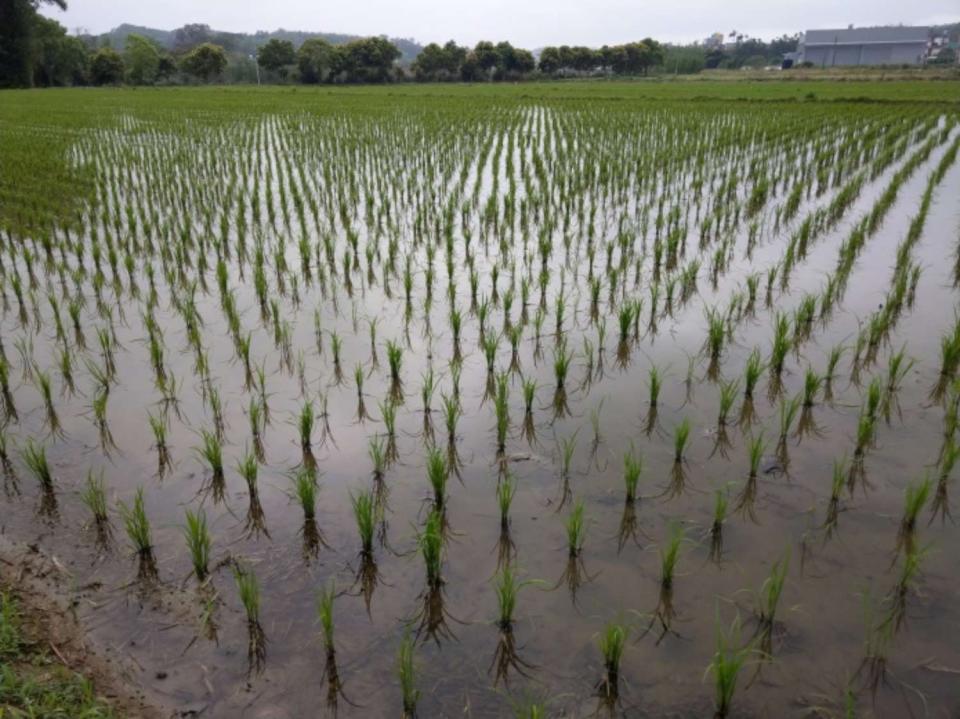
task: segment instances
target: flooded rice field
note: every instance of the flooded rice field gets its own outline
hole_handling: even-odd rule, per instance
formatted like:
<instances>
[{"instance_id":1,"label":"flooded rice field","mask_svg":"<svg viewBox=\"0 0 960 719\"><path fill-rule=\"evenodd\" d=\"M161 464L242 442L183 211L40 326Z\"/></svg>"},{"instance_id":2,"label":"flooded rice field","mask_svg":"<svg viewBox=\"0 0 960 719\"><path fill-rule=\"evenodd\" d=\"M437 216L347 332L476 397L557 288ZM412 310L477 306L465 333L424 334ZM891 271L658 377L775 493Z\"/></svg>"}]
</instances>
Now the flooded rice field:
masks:
<instances>
[{"instance_id":1,"label":"flooded rice field","mask_svg":"<svg viewBox=\"0 0 960 719\"><path fill-rule=\"evenodd\" d=\"M955 111L905 103L739 103L550 99L506 93L482 98L318 95L253 108L195 101L181 109L119 94L98 96L97 123L63 130L56 147L77 199L23 193L0 247L3 533L53 553L68 566L91 637L131 658L149 694L185 715L221 717L523 716L954 716L960 708L960 625L955 482L960 410L960 263L960 126ZM46 153L51 129L40 116L14 127L16 141Z\"/></svg>"}]
</instances>

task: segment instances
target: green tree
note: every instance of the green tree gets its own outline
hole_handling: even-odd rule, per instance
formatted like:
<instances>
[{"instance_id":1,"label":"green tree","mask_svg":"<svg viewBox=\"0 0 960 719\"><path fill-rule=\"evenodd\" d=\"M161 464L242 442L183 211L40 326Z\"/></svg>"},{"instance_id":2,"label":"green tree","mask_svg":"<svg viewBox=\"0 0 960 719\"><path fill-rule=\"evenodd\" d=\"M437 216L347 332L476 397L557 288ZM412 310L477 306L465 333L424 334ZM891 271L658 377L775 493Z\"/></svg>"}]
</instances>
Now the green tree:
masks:
<instances>
[{"instance_id":1,"label":"green tree","mask_svg":"<svg viewBox=\"0 0 960 719\"><path fill-rule=\"evenodd\" d=\"M396 61L401 55L399 49L384 37L371 37L350 42L337 48L335 71L341 81L366 83L371 82L387 82L392 78Z\"/></svg>"},{"instance_id":2,"label":"green tree","mask_svg":"<svg viewBox=\"0 0 960 719\"><path fill-rule=\"evenodd\" d=\"M84 84L87 80L89 60L87 48L78 38L67 36L65 28L59 22L44 17L38 14L34 17L35 27L33 34L31 58L33 84L43 86Z\"/></svg>"},{"instance_id":3,"label":"green tree","mask_svg":"<svg viewBox=\"0 0 960 719\"><path fill-rule=\"evenodd\" d=\"M560 71L563 67L561 55L559 48L550 46L542 49L540 54L538 66L542 73L551 75Z\"/></svg>"},{"instance_id":4,"label":"green tree","mask_svg":"<svg viewBox=\"0 0 960 719\"><path fill-rule=\"evenodd\" d=\"M452 40L441 46L435 43L431 43L424 48L417 57L411 67L417 79L421 81L438 80L452 80L461 76L463 66L468 54L467 49L459 46Z\"/></svg>"},{"instance_id":5,"label":"green tree","mask_svg":"<svg viewBox=\"0 0 960 719\"><path fill-rule=\"evenodd\" d=\"M42 4L53 4L65 10L66 0L0 0L0 87L33 87L36 52L35 41L38 27L37 18L37 8Z\"/></svg>"},{"instance_id":6,"label":"green tree","mask_svg":"<svg viewBox=\"0 0 960 719\"><path fill-rule=\"evenodd\" d=\"M329 79L336 60L336 49L331 43L319 38L314 38L304 41L297 53L297 63L299 68L301 81L310 84L325 82Z\"/></svg>"},{"instance_id":7,"label":"green tree","mask_svg":"<svg viewBox=\"0 0 960 719\"><path fill-rule=\"evenodd\" d=\"M91 60L90 71L91 81L96 85L119 84L123 81L124 73L124 64L123 59L113 48L105 47L95 52Z\"/></svg>"},{"instance_id":8,"label":"green tree","mask_svg":"<svg viewBox=\"0 0 960 719\"><path fill-rule=\"evenodd\" d=\"M124 57L128 82L135 85L153 84L159 75L161 54L155 43L142 35L131 34L126 38Z\"/></svg>"},{"instance_id":9,"label":"green tree","mask_svg":"<svg viewBox=\"0 0 960 719\"><path fill-rule=\"evenodd\" d=\"M297 59L295 50L292 42L273 38L257 49L257 61L261 68L279 75L282 80L286 78L289 67L295 63Z\"/></svg>"},{"instance_id":10,"label":"green tree","mask_svg":"<svg viewBox=\"0 0 960 719\"><path fill-rule=\"evenodd\" d=\"M189 74L194 76L204 82L209 82L220 77L223 73L227 65L227 55L221 46L210 43L202 43L188 53L181 62L182 69Z\"/></svg>"}]
</instances>

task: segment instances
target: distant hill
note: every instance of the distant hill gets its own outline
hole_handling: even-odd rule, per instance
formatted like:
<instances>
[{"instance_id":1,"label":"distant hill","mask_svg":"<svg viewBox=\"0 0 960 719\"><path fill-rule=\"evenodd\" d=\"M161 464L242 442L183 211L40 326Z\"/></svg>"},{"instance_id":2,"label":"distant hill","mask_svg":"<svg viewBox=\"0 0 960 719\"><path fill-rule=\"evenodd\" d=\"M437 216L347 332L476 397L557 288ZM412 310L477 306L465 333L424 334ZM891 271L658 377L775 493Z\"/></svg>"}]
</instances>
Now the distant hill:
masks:
<instances>
[{"instance_id":1,"label":"distant hill","mask_svg":"<svg viewBox=\"0 0 960 719\"><path fill-rule=\"evenodd\" d=\"M321 38L335 44L341 44L357 39L362 36L337 33L294 31L279 29L272 31L259 31L255 33L234 33L216 30L201 24L186 25L174 30L165 30L124 23L106 33L85 37L91 44L106 45L119 49L123 47L129 34L138 34L152 39L165 48L172 51L182 51L204 42L213 42L223 46L228 52L243 55L255 54L258 47L275 38L290 41L298 48L306 39ZM422 46L413 39L389 38L402 53L401 62L411 62L421 52Z\"/></svg>"}]
</instances>

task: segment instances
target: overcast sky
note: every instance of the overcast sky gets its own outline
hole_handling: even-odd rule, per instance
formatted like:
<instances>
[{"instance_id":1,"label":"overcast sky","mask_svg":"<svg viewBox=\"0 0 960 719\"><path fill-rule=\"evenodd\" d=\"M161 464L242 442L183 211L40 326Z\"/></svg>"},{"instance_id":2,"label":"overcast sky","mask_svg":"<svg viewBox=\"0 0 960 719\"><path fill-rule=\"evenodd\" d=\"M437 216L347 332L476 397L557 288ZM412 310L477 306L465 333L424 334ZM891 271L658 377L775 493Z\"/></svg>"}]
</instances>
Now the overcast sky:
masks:
<instances>
[{"instance_id":1,"label":"overcast sky","mask_svg":"<svg viewBox=\"0 0 960 719\"><path fill-rule=\"evenodd\" d=\"M933 24L960 20L959 0L914 0L905 3L888 0L732 0L671 0L656 2L637 0L357 0L350 2L319 2L308 0L270 0L266 2L239 2L235 0L166 0L162 2L117 0L68 0L69 9L63 13L51 5L43 11L73 31L105 32L124 22L170 30L188 23L205 23L218 30L249 32L276 28L412 38L422 43L452 39L469 46L482 39L505 40L531 49L547 45L576 44L595 46L625 42L649 36L662 41L679 42L699 40L716 31L728 33L732 30L765 39L814 27L838 27L889 24Z\"/></svg>"}]
</instances>

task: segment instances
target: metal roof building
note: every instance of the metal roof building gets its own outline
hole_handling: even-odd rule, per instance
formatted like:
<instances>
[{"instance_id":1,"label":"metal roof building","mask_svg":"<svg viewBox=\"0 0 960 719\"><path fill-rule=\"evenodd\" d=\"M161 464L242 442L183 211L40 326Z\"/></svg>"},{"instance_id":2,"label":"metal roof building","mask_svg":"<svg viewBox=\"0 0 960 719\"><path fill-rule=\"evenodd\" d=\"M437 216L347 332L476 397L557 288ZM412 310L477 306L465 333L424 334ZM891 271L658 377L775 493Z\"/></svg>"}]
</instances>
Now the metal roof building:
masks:
<instances>
[{"instance_id":1,"label":"metal roof building","mask_svg":"<svg viewBox=\"0 0 960 719\"><path fill-rule=\"evenodd\" d=\"M881 65L922 64L926 55L931 28L923 26L899 27L883 27L807 30L800 44L801 62L808 62L821 67L864 65Z\"/></svg>"}]
</instances>

